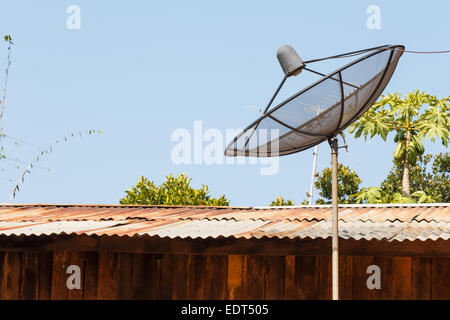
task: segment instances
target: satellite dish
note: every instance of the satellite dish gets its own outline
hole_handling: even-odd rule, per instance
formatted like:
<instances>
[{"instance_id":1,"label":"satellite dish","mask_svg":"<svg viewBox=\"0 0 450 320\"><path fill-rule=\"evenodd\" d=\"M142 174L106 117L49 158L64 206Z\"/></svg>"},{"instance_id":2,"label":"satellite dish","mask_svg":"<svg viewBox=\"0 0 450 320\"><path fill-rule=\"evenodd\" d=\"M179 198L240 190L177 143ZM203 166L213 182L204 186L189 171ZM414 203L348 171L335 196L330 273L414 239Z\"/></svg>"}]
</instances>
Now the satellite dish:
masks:
<instances>
[{"instance_id":1,"label":"satellite dish","mask_svg":"<svg viewBox=\"0 0 450 320\"><path fill-rule=\"evenodd\" d=\"M232 140L225 150L225 156L248 156L265 157L286 155L305 150L335 136L358 118L373 104L383 91L390 79L404 50L404 46L398 45L389 45L356 52L368 52L368 54L327 75L322 74L306 67L307 62L303 63L292 47L284 46L280 48L277 55L283 69L285 76L263 115ZM267 112L268 108L283 84L287 77L299 73L303 69L323 76L321 79L297 93ZM347 53L333 58L349 56L356 53ZM273 130L278 131L278 136L272 136ZM295 53L292 58L286 52L291 53ZM323 60L318 58L309 63ZM285 59L284 65L280 57Z\"/></svg>"},{"instance_id":2,"label":"satellite dish","mask_svg":"<svg viewBox=\"0 0 450 320\"><path fill-rule=\"evenodd\" d=\"M325 58L303 61L291 46L283 46L277 51L277 56L284 73L284 77L265 109L263 115L232 140L225 150L225 156L245 156L268 157L286 155L302 151L328 140L331 148L332 164L332 298L337 301L339 297L338 264L338 193L338 142L336 136L365 112L379 97L388 83L405 48L401 45L387 45L378 47L361 50ZM320 80L292 96L269 111L268 110L287 78L291 76L297 76L303 70L323 76ZM308 68L307 65L319 61L348 57L364 53L368 54L327 75Z\"/></svg>"}]
</instances>

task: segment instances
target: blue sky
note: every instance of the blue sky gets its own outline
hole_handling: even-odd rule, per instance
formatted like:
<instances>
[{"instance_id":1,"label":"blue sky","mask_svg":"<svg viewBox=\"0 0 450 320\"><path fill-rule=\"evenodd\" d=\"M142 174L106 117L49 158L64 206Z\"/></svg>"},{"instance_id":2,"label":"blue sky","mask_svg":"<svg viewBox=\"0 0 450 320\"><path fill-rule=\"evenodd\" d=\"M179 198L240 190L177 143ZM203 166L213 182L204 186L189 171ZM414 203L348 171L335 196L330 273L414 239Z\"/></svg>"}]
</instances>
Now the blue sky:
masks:
<instances>
[{"instance_id":1,"label":"blue sky","mask_svg":"<svg viewBox=\"0 0 450 320\"><path fill-rule=\"evenodd\" d=\"M446 1L193 1L164 2L130 1L125 2L73 0L69 1L11 1L2 3L0 13L0 33L12 35L14 42L4 123L5 133L35 145L46 146L57 138L72 132L88 129L101 129L105 134L84 137L54 146L52 154L43 158L39 165L51 170L36 168L27 176L14 202L25 203L118 203L126 188L135 184L141 174L160 184L167 174L184 172L193 178L193 186L207 184L213 195L225 194L233 205L266 205L279 194L300 203L309 187L312 162L312 149L281 158L279 174L262 176L258 165L212 165L202 164L176 165L171 160L171 151L176 143L170 140L175 129L185 128L193 132L194 120L202 120L204 130L214 127L221 130L245 127L259 115L245 106L264 107L281 79L282 72L276 59L276 50L283 44L291 44L305 60L385 44L403 44L410 50L450 50L448 14L450 3ZM421 55L405 54L385 92L407 92L419 88L439 97L449 96L450 55ZM367 186L378 185L392 165L392 153L395 147L391 137L386 144L377 138L368 143L346 136L350 153L340 152L340 161L356 170ZM7 202L10 192L21 171L3 162L0 184L0 202ZM65 11L69 5L78 5L81 11L81 29L71 31L65 26L69 15ZM369 30L366 25L368 5L377 5L381 10L381 30ZM26 162L35 156L36 150L26 145L9 147L12 155ZM280 99L307 85L312 79L303 74L288 84ZM329 146L325 143L319 146L318 170L323 170L330 162ZM7 45L0 45L0 70L6 67ZM426 153L446 151L443 145L426 143ZM330 64L321 71L333 71L337 65Z\"/></svg>"}]
</instances>

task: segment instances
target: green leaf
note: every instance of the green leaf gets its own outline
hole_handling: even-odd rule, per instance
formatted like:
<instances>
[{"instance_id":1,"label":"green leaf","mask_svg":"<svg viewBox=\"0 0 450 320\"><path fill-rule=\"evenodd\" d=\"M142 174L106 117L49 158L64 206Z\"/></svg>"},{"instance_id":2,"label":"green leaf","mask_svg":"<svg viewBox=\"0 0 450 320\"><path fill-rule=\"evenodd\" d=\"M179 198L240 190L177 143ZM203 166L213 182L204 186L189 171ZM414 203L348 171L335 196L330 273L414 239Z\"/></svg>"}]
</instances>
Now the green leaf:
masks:
<instances>
[{"instance_id":1,"label":"green leaf","mask_svg":"<svg viewBox=\"0 0 450 320\"><path fill-rule=\"evenodd\" d=\"M158 187L151 181L143 177L142 176L136 185L125 192L126 196L118 201L122 204L149 204L156 205L160 204L167 205L204 205L225 206L229 206L229 202L223 195L217 199L210 196L206 185L202 185L201 189L195 189L190 186L191 179L183 173L175 177L171 174L166 177L166 181L164 182Z\"/></svg>"},{"instance_id":2,"label":"green leaf","mask_svg":"<svg viewBox=\"0 0 450 320\"><path fill-rule=\"evenodd\" d=\"M293 206L294 204L295 203L291 200L284 200L284 198L280 196L278 196L275 200L270 203L269 206Z\"/></svg>"}]
</instances>

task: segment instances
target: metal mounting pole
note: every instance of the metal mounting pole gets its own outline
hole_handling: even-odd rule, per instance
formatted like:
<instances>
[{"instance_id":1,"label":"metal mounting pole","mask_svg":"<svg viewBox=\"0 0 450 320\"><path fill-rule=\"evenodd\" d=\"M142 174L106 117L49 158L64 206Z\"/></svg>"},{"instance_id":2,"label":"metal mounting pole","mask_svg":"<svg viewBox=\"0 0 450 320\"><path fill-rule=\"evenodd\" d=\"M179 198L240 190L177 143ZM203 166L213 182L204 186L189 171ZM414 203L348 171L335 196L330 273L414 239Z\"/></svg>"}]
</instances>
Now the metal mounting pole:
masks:
<instances>
[{"instance_id":1,"label":"metal mounting pole","mask_svg":"<svg viewBox=\"0 0 450 320\"><path fill-rule=\"evenodd\" d=\"M309 205L312 205L314 188L314 181L316 173L316 169L318 150L318 145L316 145L313 152L313 164L311 180L310 186L309 197Z\"/></svg>"},{"instance_id":2,"label":"metal mounting pole","mask_svg":"<svg viewBox=\"0 0 450 320\"><path fill-rule=\"evenodd\" d=\"M310 205L312 205L313 197L314 185L314 181L316 173L316 169L318 152L318 145L316 145L313 152L313 165L311 181L310 187L309 204ZM320 113L320 106L318 106L317 109L317 115L321 114Z\"/></svg>"},{"instance_id":3,"label":"metal mounting pole","mask_svg":"<svg viewBox=\"0 0 450 320\"><path fill-rule=\"evenodd\" d=\"M338 245L338 142L336 136L328 140L331 148L332 162L332 296L333 300L339 300L339 265L338 260L339 256Z\"/></svg>"}]
</instances>

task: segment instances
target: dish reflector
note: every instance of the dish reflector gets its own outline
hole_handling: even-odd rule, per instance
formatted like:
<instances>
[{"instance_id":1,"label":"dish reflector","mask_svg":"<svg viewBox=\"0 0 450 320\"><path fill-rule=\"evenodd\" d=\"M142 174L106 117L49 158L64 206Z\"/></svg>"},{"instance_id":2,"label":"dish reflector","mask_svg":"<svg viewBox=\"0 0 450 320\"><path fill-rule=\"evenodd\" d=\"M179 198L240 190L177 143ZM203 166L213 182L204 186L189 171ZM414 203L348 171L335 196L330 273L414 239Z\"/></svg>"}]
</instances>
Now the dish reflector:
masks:
<instances>
[{"instance_id":1,"label":"dish reflector","mask_svg":"<svg viewBox=\"0 0 450 320\"><path fill-rule=\"evenodd\" d=\"M247 156L266 157L286 155L304 150L316 145L334 136L343 130L365 112L376 100L380 96L390 79L405 48L400 45L392 45L374 49L367 54L332 73L299 92L272 109L249 126L228 145L225 151L225 156Z\"/></svg>"}]
</instances>

